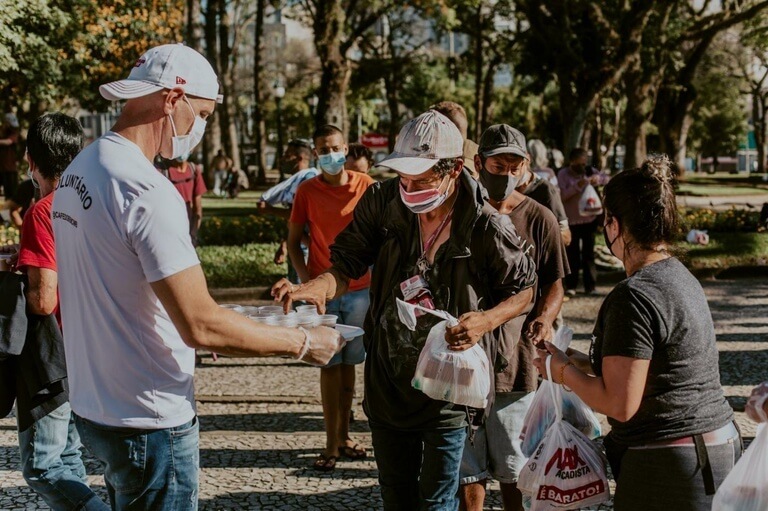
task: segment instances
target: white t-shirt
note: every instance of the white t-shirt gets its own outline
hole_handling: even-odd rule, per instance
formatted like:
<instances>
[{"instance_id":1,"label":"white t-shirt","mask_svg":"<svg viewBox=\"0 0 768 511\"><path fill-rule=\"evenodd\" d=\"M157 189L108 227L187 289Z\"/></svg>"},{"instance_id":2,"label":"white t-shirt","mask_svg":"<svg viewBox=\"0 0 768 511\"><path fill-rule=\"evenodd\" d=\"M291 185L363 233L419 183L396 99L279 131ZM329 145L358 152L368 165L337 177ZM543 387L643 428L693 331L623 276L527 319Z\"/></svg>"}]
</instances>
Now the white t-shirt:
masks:
<instances>
[{"instance_id":1,"label":"white t-shirt","mask_svg":"<svg viewBox=\"0 0 768 511\"><path fill-rule=\"evenodd\" d=\"M150 284L200 263L189 237L189 223L185 204L173 186L147 159L135 144L113 132L109 132L83 150L65 171L56 190L52 211L57 257L60 301L71 405L76 414L94 422L111 426L148 429L175 427L191 420L195 414L193 378L196 353L184 343Z\"/></svg>"}]
</instances>

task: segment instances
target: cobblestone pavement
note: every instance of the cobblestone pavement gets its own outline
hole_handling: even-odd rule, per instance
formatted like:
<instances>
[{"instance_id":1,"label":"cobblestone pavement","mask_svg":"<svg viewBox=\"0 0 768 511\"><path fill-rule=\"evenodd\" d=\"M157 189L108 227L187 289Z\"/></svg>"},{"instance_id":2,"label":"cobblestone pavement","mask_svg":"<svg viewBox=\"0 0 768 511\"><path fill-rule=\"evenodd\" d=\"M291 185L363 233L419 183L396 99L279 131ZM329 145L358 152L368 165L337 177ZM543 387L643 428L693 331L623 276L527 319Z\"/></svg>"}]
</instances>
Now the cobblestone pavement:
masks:
<instances>
[{"instance_id":1,"label":"cobblestone pavement","mask_svg":"<svg viewBox=\"0 0 768 511\"><path fill-rule=\"evenodd\" d=\"M371 458L363 461L340 461L334 473L321 475L308 468L324 443L322 412L319 403L318 369L279 359L219 359L216 363L207 357L196 375L201 429L201 455L200 510L324 510L329 509L380 510L375 464ZM747 441L754 437L755 427L742 411L749 390L768 376L768 280L738 280L704 282L717 328L722 380L728 398L737 411L737 420ZM15 418L0 419L0 510L46 509L44 505L25 484L17 467ZM579 295L565 304L565 319L577 332L574 347L584 350L588 347L591 327L603 297ZM363 445L370 446L370 435L360 405L356 403L352 437ZM99 464L86 456L90 483L104 497L103 481ZM486 509L501 509L497 485L492 485ZM605 294L610 288L601 286L598 291ZM363 378L360 367L358 382Z\"/></svg>"}]
</instances>

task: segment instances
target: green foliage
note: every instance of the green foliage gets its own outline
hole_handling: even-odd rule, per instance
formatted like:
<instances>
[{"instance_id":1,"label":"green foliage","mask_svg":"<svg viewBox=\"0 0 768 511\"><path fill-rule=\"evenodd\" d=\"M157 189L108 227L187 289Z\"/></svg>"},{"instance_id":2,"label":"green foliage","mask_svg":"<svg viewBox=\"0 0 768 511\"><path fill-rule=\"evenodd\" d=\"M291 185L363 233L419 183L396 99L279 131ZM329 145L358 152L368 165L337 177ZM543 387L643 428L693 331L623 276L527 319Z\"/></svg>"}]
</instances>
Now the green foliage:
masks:
<instances>
[{"instance_id":1,"label":"green foliage","mask_svg":"<svg viewBox=\"0 0 768 511\"><path fill-rule=\"evenodd\" d=\"M97 86L104 82L125 77L139 55L154 45L179 41L184 19L183 0L118 0L106 2L93 2L86 0L0 0L0 88L4 93L3 98L12 105L31 109L32 116L44 108L58 107L71 99L83 104L101 109L104 105L97 92Z\"/></svg>"},{"instance_id":2,"label":"green foliage","mask_svg":"<svg viewBox=\"0 0 768 511\"><path fill-rule=\"evenodd\" d=\"M287 265L274 265L273 258L278 246L275 242L266 244L250 244L242 246L218 246L198 247L197 251L209 288L215 288L269 286L273 284L287 273Z\"/></svg>"},{"instance_id":3,"label":"green foliage","mask_svg":"<svg viewBox=\"0 0 768 511\"><path fill-rule=\"evenodd\" d=\"M725 211L717 211L710 209L695 209L681 210L680 215L681 234L685 235L690 229L706 230L712 232L726 233L741 232L753 232L757 231L759 223L759 213L746 210L733 208Z\"/></svg>"},{"instance_id":4,"label":"green foliage","mask_svg":"<svg viewBox=\"0 0 768 511\"><path fill-rule=\"evenodd\" d=\"M692 145L706 156L729 155L735 154L738 149L739 142L745 138L747 130L746 109L741 89L746 87L743 78L730 72L726 59L728 55L720 51L714 51L707 55L700 68L700 72L694 82L698 96L692 114L694 121L690 133Z\"/></svg>"},{"instance_id":5,"label":"green foliage","mask_svg":"<svg viewBox=\"0 0 768 511\"><path fill-rule=\"evenodd\" d=\"M252 243L276 243L285 239L287 235L287 223L282 219L270 215L262 216L251 215L247 216L222 216L204 217L199 234L200 244L204 246L221 246L244 245Z\"/></svg>"},{"instance_id":6,"label":"green foliage","mask_svg":"<svg viewBox=\"0 0 768 511\"><path fill-rule=\"evenodd\" d=\"M20 233L18 229L14 226L5 226L0 223L0 246L7 245L15 245L19 244Z\"/></svg>"},{"instance_id":7,"label":"green foliage","mask_svg":"<svg viewBox=\"0 0 768 511\"><path fill-rule=\"evenodd\" d=\"M71 23L71 14L48 0L0 0L0 88L3 92L3 99L15 106L26 100L34 102L50 100L62 95L59 87L63 79L62 71L59 65L65 52L67 28Z\"/></svg>"}]
</instances>

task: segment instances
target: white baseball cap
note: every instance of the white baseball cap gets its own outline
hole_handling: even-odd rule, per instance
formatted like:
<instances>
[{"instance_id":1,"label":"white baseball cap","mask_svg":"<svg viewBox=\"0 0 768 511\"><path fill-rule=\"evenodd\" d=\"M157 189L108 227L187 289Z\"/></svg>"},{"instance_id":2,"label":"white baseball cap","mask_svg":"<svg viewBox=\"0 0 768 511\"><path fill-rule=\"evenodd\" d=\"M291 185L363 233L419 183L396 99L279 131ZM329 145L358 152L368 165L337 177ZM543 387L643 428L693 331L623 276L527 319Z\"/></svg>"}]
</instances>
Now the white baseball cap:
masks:
<instances>
[{"instance_id":1,"label":"white baseball cap","mask_svg":"<svg viewBox=\"0 0 768 511\"><path fill-rule=\"evenodd\" d=\"M439 160L447 158L454 158L463 156L463 138L457 127L449 118L434 110L429 110L406 123L401 130L396 141L394 152L378 164L403 174L413 176L421 174L433 167Z\"/></svg>"},{"instance_id":2,"label":"white baseball cap","mask_svg":"<svg viewBox=\"0 0 768 511\"><path fill-rule=\"evenodd\" d=\"M217 77L212 67L205 57L193 49L179 43L158 46L147 51L137 60L128 78L101 85L98 89L104 98L111 101L139 98L164 89L182 88L190 96L222 102L223 96L218 93L219 85Z\"/></svg>"}]
</instances>

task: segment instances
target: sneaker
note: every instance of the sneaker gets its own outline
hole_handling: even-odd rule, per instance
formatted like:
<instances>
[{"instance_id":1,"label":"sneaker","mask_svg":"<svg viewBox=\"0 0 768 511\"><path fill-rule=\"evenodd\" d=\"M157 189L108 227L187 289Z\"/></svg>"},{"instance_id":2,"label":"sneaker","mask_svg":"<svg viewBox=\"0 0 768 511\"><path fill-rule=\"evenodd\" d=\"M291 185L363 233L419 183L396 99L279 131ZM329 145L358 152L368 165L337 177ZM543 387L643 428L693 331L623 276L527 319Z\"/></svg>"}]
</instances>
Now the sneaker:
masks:
<instances>
[{"instance_id":1,"label":"sneaker","mask_svg":"<svg viewBox=\"0 0 768 511\"><path fill-rule=\"evenodd\" d=\"M565 295L569 297L574 297L576 294L576 290L574 289L569 289L565 291Z\"/></svg>"}]
</instances>

